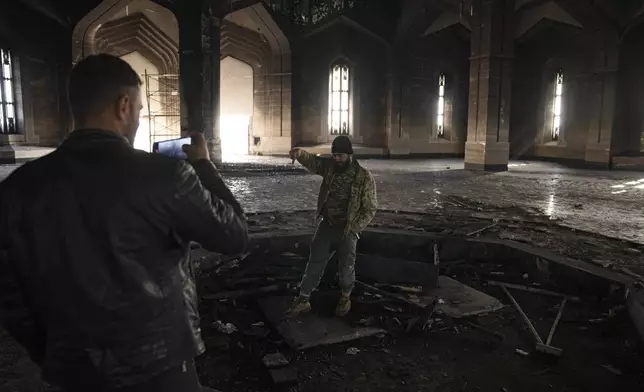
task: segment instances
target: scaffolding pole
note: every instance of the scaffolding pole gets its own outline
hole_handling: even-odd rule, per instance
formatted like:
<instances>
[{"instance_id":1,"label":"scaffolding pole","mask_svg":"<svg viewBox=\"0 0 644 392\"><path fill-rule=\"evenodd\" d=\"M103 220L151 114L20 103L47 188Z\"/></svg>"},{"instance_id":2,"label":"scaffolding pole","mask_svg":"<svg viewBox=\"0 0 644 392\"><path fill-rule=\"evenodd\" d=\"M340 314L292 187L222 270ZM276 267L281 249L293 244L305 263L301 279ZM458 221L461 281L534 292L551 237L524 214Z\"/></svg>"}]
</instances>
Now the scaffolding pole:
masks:
<instances>
[{"instance_id":1,"label":"scaffolding pole","mask_svg":"<svg viewBox=\"0 0 644 392\"><path fill-rule=\"evenodd\" d=\"M147 107L147 118L149 129L149 137L150 147L155 142L177 138L181 137L181 104L179 92L179 75L175 74L150 74L146 71L144 75Z\"/></svg>"}]
</instances>

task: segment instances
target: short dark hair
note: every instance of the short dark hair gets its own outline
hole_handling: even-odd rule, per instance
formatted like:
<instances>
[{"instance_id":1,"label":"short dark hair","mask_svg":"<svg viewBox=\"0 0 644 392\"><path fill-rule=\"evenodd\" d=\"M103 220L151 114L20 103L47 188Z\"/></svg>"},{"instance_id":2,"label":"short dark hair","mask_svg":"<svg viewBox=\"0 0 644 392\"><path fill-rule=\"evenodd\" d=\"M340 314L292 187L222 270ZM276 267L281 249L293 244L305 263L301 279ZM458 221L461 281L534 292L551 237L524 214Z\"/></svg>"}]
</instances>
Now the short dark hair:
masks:
<instances>
[{"instance_id":1,"label":"short dark hair","mask_svg":"<svg viewBox=\"0 0 644 392\"><path fill-rule=\"evenodd\" d=\"M99 113L108 105L116 101L126 88L133 88L141 85L141 79L129 64L118 57L106 54L90 55L77 63L71 72L68 85L68 99L72 113L76 121L84 122L91 116Z\"/></svg>"}]
</instances>

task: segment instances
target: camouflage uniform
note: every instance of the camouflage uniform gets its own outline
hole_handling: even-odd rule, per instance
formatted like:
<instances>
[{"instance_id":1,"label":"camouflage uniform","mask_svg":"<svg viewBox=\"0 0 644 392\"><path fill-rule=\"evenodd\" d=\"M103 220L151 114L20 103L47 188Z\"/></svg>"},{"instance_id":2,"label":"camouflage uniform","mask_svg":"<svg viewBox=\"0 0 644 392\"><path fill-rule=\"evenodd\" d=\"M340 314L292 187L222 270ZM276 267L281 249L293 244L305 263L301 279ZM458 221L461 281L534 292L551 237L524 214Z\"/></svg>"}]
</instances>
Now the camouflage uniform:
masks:
<instances>
[{"instance_id":1,"label":"camouflage uniform","mask_svg":"<svg viewBox=\"0 0 644 392\"><path fill-rule=\"evenodd\" d=\"M307 298L318 285L330 258L337 250L339 263L340 279L340 284L343 294L347 296L351 293L355 280L355 269L356 245L360 234L372 220L377 210L377 202L375 182L368 170L359 165L357 161L352 160L349 168L342 172L336 172L334 162L329 159L320 158L302 150L298 150L296 160L311 172L322 176L323 180L320 189L317 206L317 215L323 217L312 242L310 257L301 285L301 295Z\"/></svg>"}]
</instances>

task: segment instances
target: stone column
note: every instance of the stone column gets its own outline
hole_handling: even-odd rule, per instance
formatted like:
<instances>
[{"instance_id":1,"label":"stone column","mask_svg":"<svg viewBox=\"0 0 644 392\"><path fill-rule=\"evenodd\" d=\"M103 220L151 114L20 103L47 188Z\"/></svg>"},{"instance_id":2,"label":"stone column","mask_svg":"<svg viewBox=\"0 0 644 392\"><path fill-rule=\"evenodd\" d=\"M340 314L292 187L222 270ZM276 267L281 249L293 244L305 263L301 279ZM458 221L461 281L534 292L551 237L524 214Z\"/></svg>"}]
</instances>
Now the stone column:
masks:
<instances>
[{"instance_id":1,"label":"stone column","mask_svg":"<svg viewBox=\"0 0 644 392\"><path fill-rule=\"evenodd\" d=\"M386 111L385 124L385 130L386 138L385 138L388 154L391 154L392 144L392 139L397 136L395 128L397 123L397 119L394 100L394 91L396 83L395 79L393 61L393 55L387 59L388 64L387 67L385 94Z\"/></svg>"},{"instance_id":2,"label":"stone column","mask_svg":"<svg viewBox=\"0 0 644 392\"><path fill-rule=\"evenodd\" d=\"M404 130L402 121L406 111L403 100L404 76L406 72L402 64L405 58L399 51L394 50L391 55L391 59L389 60L386 83L387 101L386 99L387 109L386 127L388 153L390 156L409 155L410 153L409 139Z\"/></svg>"},{"instance_id":3,"label":"stone column","mask_svg":"<svg viewBox=\"0 0 644 392\"><path fill-rule=\"evenodd\" d=\"M217 164L221 164L222 159L219 126L220 62L220 20L213 11L211 1L205 0L182 1L178 16L180 36L180 78L182 99L187 112L187 129L191 131L202 131L208 143L212 161Z\"/></svg>"},{"instance_id":4,"label":"stone column","mask_svg":"<svg viewBox=\"0 0 644 392\"><path fill-rule=\"evenodd\" d=\"M74 128L74 122L70 107L68 103L68 96L67 89L69 76L71 72L73 64L71 60L73 55L72 47L65 44L69 41L70 34L63 34L60 40L60 48L57 52L57 83L59 98L59 110L58 110L60 121L60 140L62 141Z\"/></svg>"},{"instance_id":5,"label":"stone column","mask_svg":"<svg viewBox=\"0 0 644 392\"><path fill-rule=\"evenodd\" d=\"M617 37L613 34L600 32L596 40L598 47L595 54L593 74L591 84L591 106L587 109L590 119L585 157L586 164L593 167L604 168L609 168L611 163L611 151L616 104L617 74L619 62L619 45Z\"/></svg>"},{"instance_id":6,"label":"stone column","mask_svg":"<svg viewBox=\"0 0 644 392\"><path fill-rule=\"evenodd\" d=\"M509 155L509 144L508 140L510 115L512 60L514 41L514 0L472 0L470 76L467 140L465 150L465 169L500 171L507 170Z\"/></svg>"}]
</instances>

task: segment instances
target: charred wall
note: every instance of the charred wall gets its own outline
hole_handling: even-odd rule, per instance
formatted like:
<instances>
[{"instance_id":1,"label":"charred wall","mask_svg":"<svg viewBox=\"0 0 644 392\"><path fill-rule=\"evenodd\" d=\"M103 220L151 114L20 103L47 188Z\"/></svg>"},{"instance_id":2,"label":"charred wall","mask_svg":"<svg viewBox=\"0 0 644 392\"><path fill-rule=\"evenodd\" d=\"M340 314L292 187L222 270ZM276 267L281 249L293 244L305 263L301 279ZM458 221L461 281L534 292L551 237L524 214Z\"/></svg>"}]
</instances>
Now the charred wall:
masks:
<instances>
[{"instance_id":1,"label":"charred wall","mask_svg":"<svg viewBox=\"0 0 644 392\"><path fill-rule=\"evenodd\" d=\"M26 144L57 145L67 126L68 115L64 85L71 64L62 60L71 58L69 41L72 32L51 19L31 10L19 2L2 10L0 17L0 47L10 50L12 55L16 98L17 103L18 133L14 135L0 135L0 144Z\"/></svg>"},{"instance_id":2,"label":"charred wall","mask_svg":"<svg viewBox=\"0 0 644 392\"><path fill-rule=\"evenodd\" d=\"M462 154L466 138L468 114L469 62L469 51L470 47L469 32L464 26L458 24L430 35L416 38L410 41L402 48L403 53L399 60L398 70L400 83L400 135L403 141L403 147L399 144L398 149L407 150L409 154ZM444 109L444 134L439 136L437 122L439 91L439 79L441 74L445 76ZM392 129L395 138L397 131Z\"/></svg>"},{"instance_id":3,"label":"charred wall","mask_svg":"<svg viewBox=\"0 0 644 392\"><path fill-rule=\"evenodd\" d=\"M352 106L353 110L352 134L356 143L376 147L386 147L385 123L386 115L386 83L389 47L383 40L365 31L343 23L337 23L299 41L294 47L293 108L295 126L294 141L295 145L313 145L328 142L332 139L328 131L328 105L329 73L331 67L337 60L349 64Z\"/></svg>"},{"instance_id":4,"label":"charred wall","mask_svg":"<svg viewBox=\"0 0 644 392\"><path fill-rule=\"evenodd\" d=\"M628 155L639 154L644 148L644 23L629 31L622 42L619 57L619 70L617 80L617 101L612 146L612 155Z\"/></svg>"},{"instance_id":5,"label":"charred wall","mask_svg":"<svg viewBox=\"0 0 644 392\"><path fill-rule=\"evenodd\" d=\"M594 45L587 31L559 23L543 20L530 32L515 43L515 58L513 72L512 99L512 110L510 124L510 158L537 157L584 160L589 124L589 113L593 67ZM555 92L555 78L559 70L563 71L564 79L563 86L561 127L559 140L553 140L553 108Z\"/></svg>"}]
</instances>

